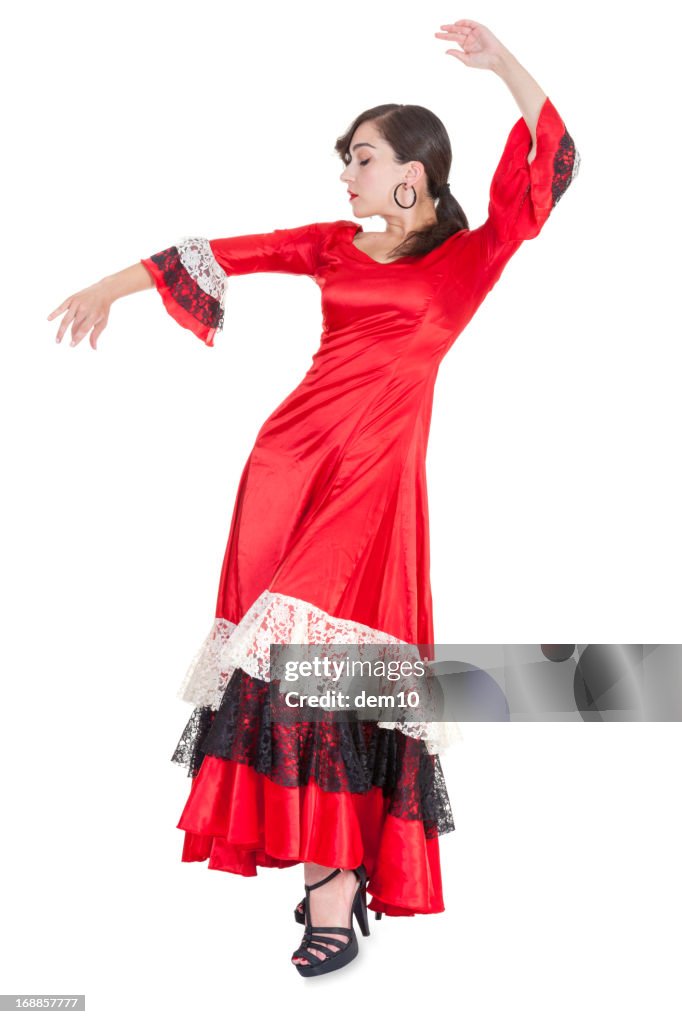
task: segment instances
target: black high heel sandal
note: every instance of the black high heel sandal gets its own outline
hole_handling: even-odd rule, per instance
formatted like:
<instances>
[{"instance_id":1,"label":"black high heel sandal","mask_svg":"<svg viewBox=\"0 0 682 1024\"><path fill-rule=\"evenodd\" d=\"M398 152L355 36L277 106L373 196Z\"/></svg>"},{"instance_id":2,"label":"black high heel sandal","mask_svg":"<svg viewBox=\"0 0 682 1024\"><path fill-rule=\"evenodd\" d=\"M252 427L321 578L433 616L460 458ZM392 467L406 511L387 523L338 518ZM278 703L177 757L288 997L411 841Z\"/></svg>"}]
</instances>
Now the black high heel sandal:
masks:
<instances>
[{"instance_id":1,"label":"black high heel sandal","mask_svg":"<svg viewBox=\"0 0 682 1024\"><path fill-rule=\"evenodd\" d=\"M370 935L366 902L367 873L363 864L353 871L360 882L353 899L349 917L349 927L325 926L313 926L310 919L308 894L314 889L325 884L341 872L342 868L337 868L320 881L311 885L305 885L306 897L304 901L305 913L305 930L302 942L292 955L292 960L299 958L309 962L305 964L294 964L300 974L305 977L322 975L343 967L353 960L359 952L357 937L353 927L353 916L356 917L363 936ZM310 950L317 949L324 954L323 960Z\"/></svg>"}]
</instances>

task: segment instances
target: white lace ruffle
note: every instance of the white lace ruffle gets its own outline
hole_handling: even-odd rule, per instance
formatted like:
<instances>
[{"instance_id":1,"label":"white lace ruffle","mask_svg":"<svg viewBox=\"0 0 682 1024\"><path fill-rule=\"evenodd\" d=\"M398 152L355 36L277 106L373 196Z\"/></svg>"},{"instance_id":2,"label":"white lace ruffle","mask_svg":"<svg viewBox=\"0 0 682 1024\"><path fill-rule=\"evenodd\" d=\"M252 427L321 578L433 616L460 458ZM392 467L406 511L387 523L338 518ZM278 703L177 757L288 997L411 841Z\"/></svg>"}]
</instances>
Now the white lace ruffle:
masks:
<instances>
[{"instance_id":1,"label":"white lace ruffle","mask_svg":"<svg viewBox=\"0 0 682 1024\"><path fill-rule=\"evenodd\" d=\"M330 645L330 656L339 657L338 645L352 644L354 657L362 657L363 644L381 648L379 657L406 659L405 641L358 622L336 618L313 605L300 599L266 590L257 599L237 624L225 619L216 619L188 669L178 694L180 698L199 706L207 706L217 709L233 673L238 667L255 678L270 682L270 644ZM379 721L381 727L399 729L411 737L424 740L430 753L437 753L456 740L464 739L457 725L452 722L428 721L403 722ZM420 691L421 707L429 697ZM391 653L393 645L401 645L396 655ZM416 658L421 660L417 647L412 647Z\"/></svg>"},{"instance_id":2,"label":"white lace ruffle","mask_svg":"<svg viewBox=\"0 0 682 1024\"><path fill-rule=\"evenodd\" d=\"M223 311L225 306L225 295L228 279L227 275L216 259L207 238L198 236L185 236L178 242L177 247L180 261L190 275L203 291L218 301Z\"/></svg>"}]
</instances>

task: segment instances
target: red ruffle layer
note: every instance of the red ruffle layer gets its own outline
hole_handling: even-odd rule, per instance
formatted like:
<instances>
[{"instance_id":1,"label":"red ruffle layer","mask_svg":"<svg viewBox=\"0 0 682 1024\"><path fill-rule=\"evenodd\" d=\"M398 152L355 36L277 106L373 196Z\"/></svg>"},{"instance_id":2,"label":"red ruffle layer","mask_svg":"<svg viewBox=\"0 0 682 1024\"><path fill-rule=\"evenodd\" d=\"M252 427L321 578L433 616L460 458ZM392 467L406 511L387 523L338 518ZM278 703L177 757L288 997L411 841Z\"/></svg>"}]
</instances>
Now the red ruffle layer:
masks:
<instances>
[{"instance_id":1,"label":"red ruffle layer","mask_svg":"<svg viewBox=\"0 0 682 1024\"><path fill-rule=\"evenodd\" d=\"M250 876L257 875L257 867L289 867L301 862L312 862L333 867L353 868L364 862L369 876L370 909L391 916L438 913L444 911L438 837L427 840L421 820L406 820L387 813L388 800L377 785L365 794L325 791L312 781L300 788L280 786L250 766L206 754L192 787L177 827L185 832L182 861L208 861L208 868Z\"/></svg>"},{"instance_id":2,"label":"red ruffle layer","mask_svg":"<svg viewBox=\"0 0 682 1024\"><path fill-rule=\"evenodd\" d=\"M200 321L181 305L175 297L173 289L166 282L163 271L154 262L150 257L139 260L154 278L156 288L160 295L166 309L173 318L182 326L192 331L209 347L214 347L215 327L210 327Z\"/></svg>"}]
</instances>

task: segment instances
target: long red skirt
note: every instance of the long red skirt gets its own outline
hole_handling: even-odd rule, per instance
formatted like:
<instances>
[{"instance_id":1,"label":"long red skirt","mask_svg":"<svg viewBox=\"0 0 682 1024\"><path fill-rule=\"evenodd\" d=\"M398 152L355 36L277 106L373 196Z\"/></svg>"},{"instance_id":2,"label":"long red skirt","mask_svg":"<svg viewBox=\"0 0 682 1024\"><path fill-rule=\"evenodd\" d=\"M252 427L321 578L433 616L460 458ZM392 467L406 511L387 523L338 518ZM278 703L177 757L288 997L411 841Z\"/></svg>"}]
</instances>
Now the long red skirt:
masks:
<instances>
[{"instance_id":1,"label":"long red skirt","mask_svg":"<svg viewBox=\"0 0 682 1024\"><path fill-rule=\"evenodd\" d=\"M439 757L428 753L425 742L367 720L340 721L329 712L324 720L285 722L273 714L271 685L236 668L218 709L195 707L171 760L187 767L192 786L177 827L184 832L182 861L208 861L207 867L253 877L259 867L289 867L306 861L331 867L353 868L364 862L369 878L370 909L395 917L444 911L438 837L455 828Z\"/></svg>"}]
</instances>

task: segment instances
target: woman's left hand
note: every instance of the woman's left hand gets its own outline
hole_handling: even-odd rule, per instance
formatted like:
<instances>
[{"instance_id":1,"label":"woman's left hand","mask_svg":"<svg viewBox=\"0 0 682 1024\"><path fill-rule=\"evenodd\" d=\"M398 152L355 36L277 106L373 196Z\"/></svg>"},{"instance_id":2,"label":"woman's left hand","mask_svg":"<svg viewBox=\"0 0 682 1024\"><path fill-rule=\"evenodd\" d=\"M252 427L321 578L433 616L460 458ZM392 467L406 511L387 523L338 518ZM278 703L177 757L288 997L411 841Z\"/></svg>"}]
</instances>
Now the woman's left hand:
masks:
<instances>
[{"instance_id":1,"label":"woman's left hand","mask_svg":"<svg viewBox=\"0 0 682 1024\"><path fill-rule=\"evenodd\" d=\"M507 52L505 48L489 29L483 25L471 20L461 19L452 24L441 25L443 31L435 33L435 37L455 42L461 46L462 50L451 49L445 52L456 57L463 63L470 67L486 69L495 69L502 55Z\"/></svg>"}]
</instances>

